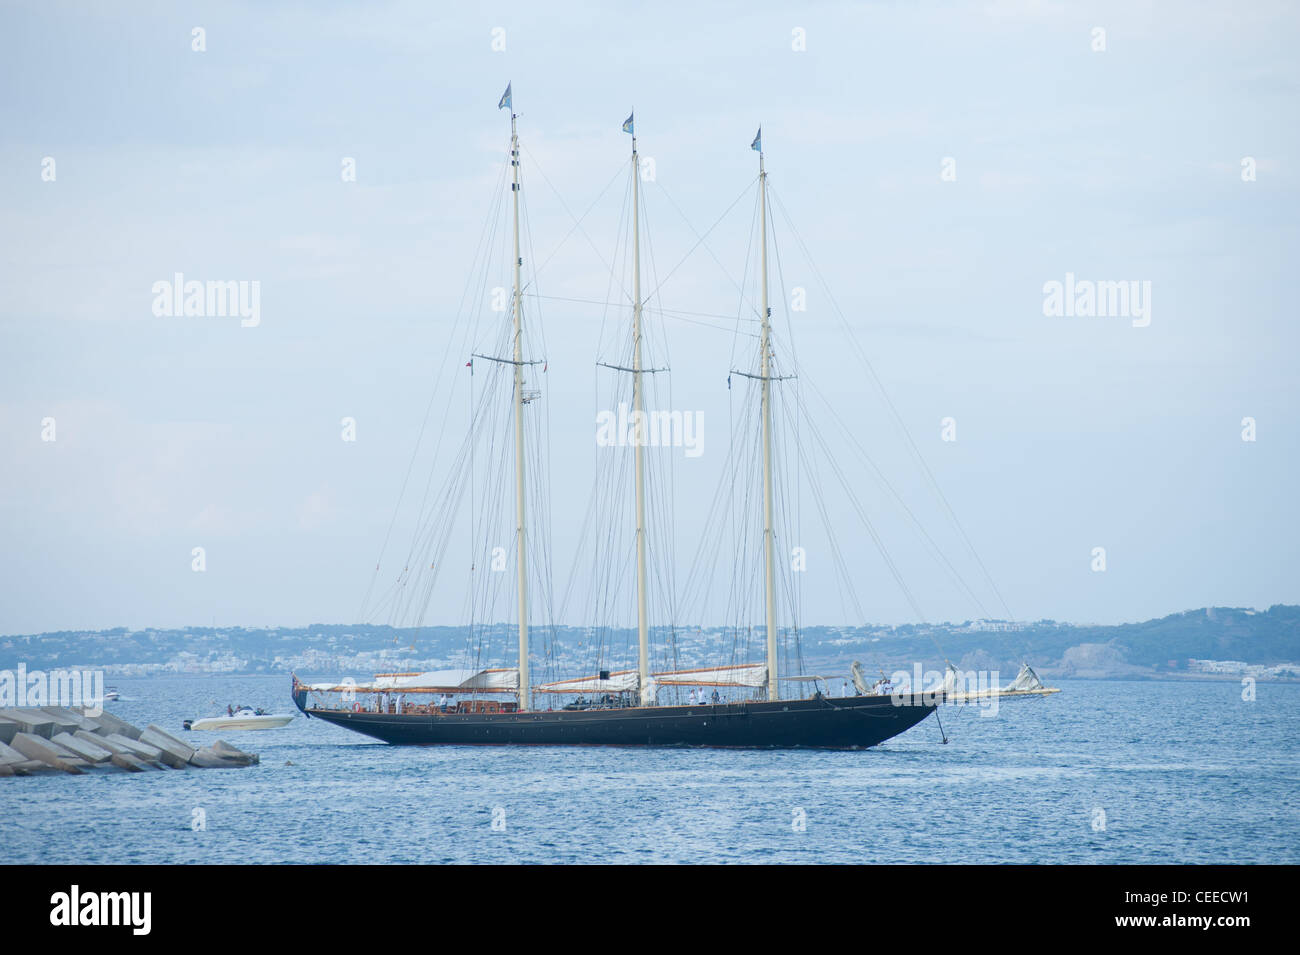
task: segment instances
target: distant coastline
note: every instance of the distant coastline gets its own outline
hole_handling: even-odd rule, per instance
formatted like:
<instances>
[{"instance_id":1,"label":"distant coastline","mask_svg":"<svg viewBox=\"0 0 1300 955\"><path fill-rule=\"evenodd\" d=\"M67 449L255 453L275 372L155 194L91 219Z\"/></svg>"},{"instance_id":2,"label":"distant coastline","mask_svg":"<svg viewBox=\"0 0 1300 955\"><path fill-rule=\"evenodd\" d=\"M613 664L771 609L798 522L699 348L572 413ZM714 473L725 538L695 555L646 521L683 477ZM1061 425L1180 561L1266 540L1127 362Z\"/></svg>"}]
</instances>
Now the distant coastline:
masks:
<instances>
[{"instance_id":1,"label":"distant coastline","mask_svg":"<svg viewBox=\"0 0 1300 955\"><path fill-rule=\"evenodd\" d=\"M1202 608L1139 623L1114 625L1078 625L1047 620L1020 622L979 620L927 625L807 626L800 633L804 672L843 675L855 659L869 670L942 666L946 658L962 669L1015 673L1021 661L1028 661L1046 678L1300 681L1300 605L1277 605L1261 611L1245 608ZM109 677L299 673L336 674L410 671L462 666L472 640L482 660L508 659L513 632L509 624L469 627L396 628L382 625L319 625L291 628L202 627L170 629L75 631L0 636L0 670L25 665L28 670L79 667L103 669ZM618 665L635 633L631 630L606 630L597 636L585 628L536 626L540 640L550 641L554 666L593 666L594 642L603 646L603 665ZM674 643L679 664L692 666L734 639L725 627L653 628L656 646Z\"/></svg>"}]
</instances>

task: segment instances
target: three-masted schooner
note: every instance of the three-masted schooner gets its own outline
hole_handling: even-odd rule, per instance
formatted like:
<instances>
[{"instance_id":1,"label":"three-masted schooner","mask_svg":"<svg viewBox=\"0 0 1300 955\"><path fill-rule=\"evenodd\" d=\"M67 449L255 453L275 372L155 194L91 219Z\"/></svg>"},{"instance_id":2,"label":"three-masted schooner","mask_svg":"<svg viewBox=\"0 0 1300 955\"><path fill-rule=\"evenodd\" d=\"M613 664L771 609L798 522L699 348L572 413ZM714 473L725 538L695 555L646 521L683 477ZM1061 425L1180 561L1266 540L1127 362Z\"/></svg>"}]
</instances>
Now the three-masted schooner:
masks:
<instances>
[{"instance_id":1,"label":"three-masted schooner","mask_svg":"<svg viewBox=\"0 0 1300 955\"><path fill-rule=\"evenodd\" d=\"M293 700L304 713L393 744L519 744L862 748L890 739L924 720L943 699L943 692L882 695L871 691L854 671L855 694L835 697L818 692L806 698L781 699L778 659L775 532L773 523L772 422L771 386L774 380L767 267L767 176L760 132L751 145L759 154L761 329L757 373L733 372L758 381L761 400L763 559L766 658L764 662L660 671L651 670L647 598L647 543L644 441L634 441L637 670L610 671L533 686L530 668L526 522L525 368L533 364L524 354L520 237L520 143L509 86L498 106L511 109L511 186L513 210L513 347L509 356L475 355L513 368L513 401L518 633L517 667L378 674L371 683L303 683L293 676ZM607 367L631 375L634 420L644 420L644 376L654 370L643 367L640 227L640 161L632 116L622 126L632 137L632 365ZM691 703L657 704L661 688L692 686ZM540 708L533 703L542 694L578 698L562 708ZM1035 679L1015 692L1035 693L1041 685ZM754 698L734 699L746 691ZM728 690L725 702L716 690Z\"/></svg>"}]
</instances>

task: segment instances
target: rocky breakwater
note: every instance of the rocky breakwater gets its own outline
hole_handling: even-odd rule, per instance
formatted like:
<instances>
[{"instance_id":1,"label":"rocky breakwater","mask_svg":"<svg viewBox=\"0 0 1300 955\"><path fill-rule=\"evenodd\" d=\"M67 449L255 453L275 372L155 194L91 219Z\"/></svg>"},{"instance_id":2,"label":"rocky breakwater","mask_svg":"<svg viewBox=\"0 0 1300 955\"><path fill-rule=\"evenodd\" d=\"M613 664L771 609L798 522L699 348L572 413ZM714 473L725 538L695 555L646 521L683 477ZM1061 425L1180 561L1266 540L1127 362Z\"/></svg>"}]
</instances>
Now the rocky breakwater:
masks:
<instances>
[{"instance_id":1,"label":"rocky breakwater","mask_svg":"<svg viewBox=\"0 0 1300 955\"><path fill-rule=\"evenodd\" d=\"M142 730L110 714L73 707L45 707L41 708L0 708L0 777L23 776L45 772L62 772L76 775L91 772L143 772L153 770L200 768L236 768L258 764L259 756L241 751L221 741L196 749L152 723Z\"/></svg>"}]
</instances>

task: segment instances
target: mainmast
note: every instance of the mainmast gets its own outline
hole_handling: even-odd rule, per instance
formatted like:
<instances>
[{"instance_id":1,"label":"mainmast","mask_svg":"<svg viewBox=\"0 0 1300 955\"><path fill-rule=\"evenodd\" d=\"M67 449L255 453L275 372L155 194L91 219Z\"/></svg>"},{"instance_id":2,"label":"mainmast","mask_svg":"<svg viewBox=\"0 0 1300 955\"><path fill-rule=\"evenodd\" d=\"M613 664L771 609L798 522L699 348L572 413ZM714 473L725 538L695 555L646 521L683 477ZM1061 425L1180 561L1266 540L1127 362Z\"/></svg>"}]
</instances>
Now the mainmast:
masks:
<instances>
[{"instance_id":1,"label":"mainmast","mask_svg":"<svg viewBox=\"0 0 1300 955\"><path fill-rule=\"evenodd\" d=\"M777 627L775 593L775 549L773 523L773 498L771 452L771 386L770 309L768 303L767 249L766 232L766 178L760 130L751 147L759 151L760 161L761 278L761 389L763 449L764 530L767 658L769 701L779 699L777 656Z\"/></svg>"},{"instance_id":2,"label":"mainmast","mask_svg":"<svg viewBox=\"0 0 1300 955\"><path fill-rule=\"evenodd\" d=\"M639 230L639 162L632 115L624 127L632 136L633 218L633 299L633 406L635 471L638 629L638 662L640 701L644 705L652 701L650 682L646 572L646 532L644 490L644 446L648 433L644 410L642 354L642 306L640 284Z\"/></svg>"},{"instance_id":3,"label":"mainmast","mask_svg":"<svg viewBox=\"0 0 1300 955\"><path fill-rule=\"evenodd\" d=\"M515 447L518 581L519 710L530 709L529 648L526 542L525 462L523 370L521 292L521 264L519 226L520 163L517 130L517 115L513 111L509 85L500 105L511 109L512 138L511 143L513 214L514 285L513 290L513 340Z\"/></svg>"}]
</instances>

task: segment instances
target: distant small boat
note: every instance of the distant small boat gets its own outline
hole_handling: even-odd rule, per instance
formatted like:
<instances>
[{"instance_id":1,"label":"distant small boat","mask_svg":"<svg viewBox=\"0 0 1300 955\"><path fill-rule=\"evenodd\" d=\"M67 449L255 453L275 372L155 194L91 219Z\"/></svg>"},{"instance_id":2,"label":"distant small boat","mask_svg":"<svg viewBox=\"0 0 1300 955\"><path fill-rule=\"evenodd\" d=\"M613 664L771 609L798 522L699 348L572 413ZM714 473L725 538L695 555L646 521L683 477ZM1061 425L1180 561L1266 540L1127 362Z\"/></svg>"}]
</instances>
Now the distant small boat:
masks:
<instances>
[{"instance_id":1,"label":"distant small boat","mask_svg":"<svg viewBox=\"0 0 1300 955\"><path fill-rule=\"evenodd\" d=\"M103 698L103 702L114 701L120 699L120 694L118 690L110 687L106 689Z\"/></svg>"},{"instance_id":2,"label":"distant small boat","mask_svg":"<svg viewBox=\"0 0 1300 955\"><path fill-rule=\"evenodd\" d=\"M230 731L265 730L283 727L293 720L293 714L268 714L263 711L242 706L231 715L182 721L184 729L198 731L212 731L223 730Z\"/></svg>"}]
</instances>

